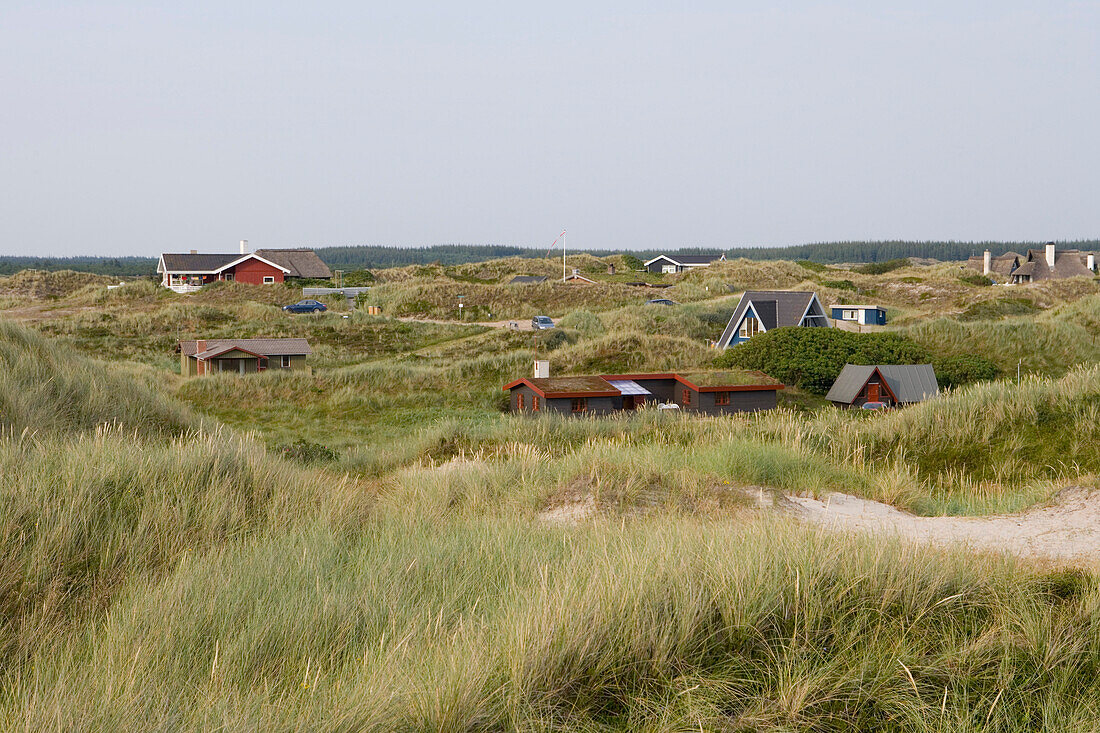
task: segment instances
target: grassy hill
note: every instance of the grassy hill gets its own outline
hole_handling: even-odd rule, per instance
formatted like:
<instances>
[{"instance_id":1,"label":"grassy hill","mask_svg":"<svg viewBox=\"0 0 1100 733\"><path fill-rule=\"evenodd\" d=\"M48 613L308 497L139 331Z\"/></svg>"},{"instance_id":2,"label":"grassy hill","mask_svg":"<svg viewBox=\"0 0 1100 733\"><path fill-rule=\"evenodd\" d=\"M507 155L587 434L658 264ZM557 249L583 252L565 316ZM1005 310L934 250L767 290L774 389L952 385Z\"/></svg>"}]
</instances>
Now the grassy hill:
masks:
<instances>
[{"instance_id":1,"label":"grassy hill","mask_svg":"<svg viewBox=\"0 0 1100 733\"><path fill-rule=\"evenodd\" d=\"M957 265L909 266L879 274L785 262L730 261L707 271L660 277L667 290L636 289L606 275L606 260L578 255L576 264L600 284L511 290L504 284L521 260L378 272L384 316L342 311L293 318L277 308L299 295L293 288L224 284L187 297L141 283L110 291L94 276L26 274L0 280L6 299L0 330L0 543L7 561L0 573L0 723L5 729L704 730L1091 730L1100 712L1096 628L1100 594L1094 572L816 530L755 506L759 494L845 491L926 514L979 514L1018 510L1070 484L1096 487L1100 391L1095 340L1100 331L1100 284L1086 280L1007 289L970 285ZM890 307L896 333L947 354L983 353L1007 371L1022 357L1024 378L967 385L906 411L869 415L832 409L798 390L783 394L784 410L701 420L649 411L601 419L521 418L504 413L502 383L528 372L536 347L555 373L712 368L715 352L707 347L745 287L813 287L827 302L872 298ZM182 379L174 372L176 337L305 336L315 345L314 372ZM560 316L559 328L539 335L455 320L449 307L457 290L496 319ZM670 307L643 305L656 291L681 303ZM592 516L576 524L559 520L580 507ZM415 312L441 322L398 320Z\"/></svg>"}]
</instances>

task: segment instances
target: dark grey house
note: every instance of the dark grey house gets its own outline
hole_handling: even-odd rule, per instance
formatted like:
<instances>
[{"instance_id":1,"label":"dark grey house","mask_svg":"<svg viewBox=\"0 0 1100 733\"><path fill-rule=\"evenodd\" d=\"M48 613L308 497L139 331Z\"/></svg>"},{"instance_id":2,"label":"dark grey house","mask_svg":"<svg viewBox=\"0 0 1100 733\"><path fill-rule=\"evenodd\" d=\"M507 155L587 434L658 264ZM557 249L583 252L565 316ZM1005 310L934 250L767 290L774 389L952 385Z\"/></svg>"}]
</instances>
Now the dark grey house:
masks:
<instances>
[{"instance_id":1,"label":"dark grey house","mask_svg":"<svg viewBox=\"0 0 1100 733\"><path fill-rule=\"evenodd\" d=\"M716 344L717 348L723 349L749 340L752 336L780 327L832 327L824 308L814 292L802 291L746 291L739 302L726 328Z\"/></svg>"},{"instance_id":2,"label":"dark grey house","mask_svg":"<svg viewBox=\"0 0 1100 733\"><path fill-rule=\"evenodd\" d=\"M660 255L644 263L644 267L651 273L660 273L673 274L700 267L706 267L716 261L725 261L725 253L708 255Z\"/></svg>"},{"instance_id":3,"label":"dark grey house","mask_svg":"<svg viewBox=\"0 0 1100 733\"><path fill-rule=\"evenodd\" d=\"M891 406L905 405L926 400L940 393L938 383L932 365L860 365L846 364L826 396L828 400L839 406L848 407L859 407L868 402L881 402Z\"/></svg>"},{"instance_id":4,"label":"dark grey house","mask_svg":"<svg viewBox=\"0 0 1100 733\"><path fill-rule=\"evenodd\" d=\"M680 410L712 415L775 409L777 401L777 392L785 386L759 372L726 371L710 372L574 376L518 379L504 386L510 393L510 410L518 412L598 415L656 405L674 406Z\"/></svg>"}]
</instances>

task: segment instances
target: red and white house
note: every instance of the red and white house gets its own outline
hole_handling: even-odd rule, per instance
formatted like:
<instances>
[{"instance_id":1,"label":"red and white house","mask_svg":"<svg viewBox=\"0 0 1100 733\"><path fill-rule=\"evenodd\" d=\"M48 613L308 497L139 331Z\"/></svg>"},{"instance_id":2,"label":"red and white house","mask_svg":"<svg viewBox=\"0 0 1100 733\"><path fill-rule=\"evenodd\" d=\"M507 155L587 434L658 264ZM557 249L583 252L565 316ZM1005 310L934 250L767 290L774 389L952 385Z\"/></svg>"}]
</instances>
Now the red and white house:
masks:
<instances>
[{"instance_id":1,"label":"red and white house","mask_svg":"<svg viewBox=\"0 0 1100 733\"><path fill-rule=\"evenodd\" d=\"M246 252L246 245L242 241L240 254L200 254L193 250L189 253L165 253L160 256L157 269L163 286L181 293L193 292L212 282L219 281L234 281L256 285L281 283L291 273L290 269L258 254Z\"/></svg>"}]
</instances>

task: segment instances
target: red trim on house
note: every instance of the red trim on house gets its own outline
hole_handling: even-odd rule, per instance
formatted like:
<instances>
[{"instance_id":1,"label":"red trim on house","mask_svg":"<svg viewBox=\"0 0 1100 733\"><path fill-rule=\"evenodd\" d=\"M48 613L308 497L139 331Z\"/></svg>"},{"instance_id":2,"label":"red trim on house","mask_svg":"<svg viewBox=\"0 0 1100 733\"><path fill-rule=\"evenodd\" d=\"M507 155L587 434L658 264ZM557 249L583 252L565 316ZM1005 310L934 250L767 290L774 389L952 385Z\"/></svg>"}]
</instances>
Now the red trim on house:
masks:
<instances>
[{"instance_id":1,"label":"red trim on house","mask_svg":"<svg viewBox=\"0 0 1100 733\"><path fill-rule=\"evenodd\" d=\"M636 374L614 375L599 375L606 380L640 380L663 379L672 379L699 392L762 391L779 390L785 388L784 384L740 385L726 385L699 387L680 375L672 373L665 374Z\"/></svg>"},{"instance_id":2,"label":"red trim on house","mask_svg":"<svg viewBox=\"0 0 1100 733\"><path fill-rule=\"evenodd\" d=\"M868 377L860 391L862 392L867 389L869 383L872 377L877 374L879 378L879 383L886 391L890 395L894 402L900 404L900 402L890 387L886 379L882 374L877 367Z\"/></svg>"},{"instance_id":3,"label":"red trim on house","mask_svg":"<svg viewBox=\"0 0 1100 733\"><path fill-rule=\"evenodd\" d=\"M562 392L546 392L530 382L528 378L520 378L506 385L502 388L505 392L522 384L527 386L541 396L546 399L590 397L615 397L620 396L620 392L614 388L604 391Z\"/></svg>"}]
</instances>

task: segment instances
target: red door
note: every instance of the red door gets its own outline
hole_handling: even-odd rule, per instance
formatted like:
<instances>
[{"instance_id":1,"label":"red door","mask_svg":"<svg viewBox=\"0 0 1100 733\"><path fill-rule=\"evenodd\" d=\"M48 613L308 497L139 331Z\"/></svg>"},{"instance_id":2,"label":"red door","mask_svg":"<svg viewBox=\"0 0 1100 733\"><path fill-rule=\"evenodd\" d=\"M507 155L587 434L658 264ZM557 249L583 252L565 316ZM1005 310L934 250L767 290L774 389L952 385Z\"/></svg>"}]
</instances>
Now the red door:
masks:
<instances>
[{"instance_id":1,"label":"red door","mask_svg":"<svg viewBox=\"0 0 1100 733\"><path fill-rule=\"evenodd\" d=\"M867 401L872 402L880 402L880 384L869 384L867 388L867 393L868 397Z\"/></svg>"}]
</instances>

